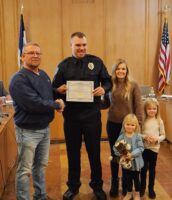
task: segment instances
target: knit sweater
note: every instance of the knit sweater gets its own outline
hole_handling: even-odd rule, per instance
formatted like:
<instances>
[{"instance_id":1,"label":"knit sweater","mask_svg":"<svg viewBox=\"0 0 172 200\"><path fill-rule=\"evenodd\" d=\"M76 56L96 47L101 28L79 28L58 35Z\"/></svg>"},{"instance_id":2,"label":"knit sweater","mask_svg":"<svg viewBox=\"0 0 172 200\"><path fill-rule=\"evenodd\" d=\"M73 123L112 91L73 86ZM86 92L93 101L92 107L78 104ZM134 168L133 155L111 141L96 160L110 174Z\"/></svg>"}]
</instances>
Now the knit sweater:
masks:
<instances>
[{"instance_id":1,"label":"knit sweater","mask_svg":"<svg viewBox=\"0 0 172 200\"><path fill-rule=\"evenodd\" d=\"M39 75L25 68L23 68L15 74L12 78L10 83L9 90L13 100L15 112L14 117L15 124L19 127L25 129L37 130L46 128L53 119L54 117L54 110L60 108L60 105L54 101L53 96L53 90L51 84L50 78L48 76L43 70L39 70Z\"/></svg>"},{"instance_id":2,"label":"knit sweater","mask_svg":"<svg viewBox=\"0 0 172 200\"><path fill-rule=\"evenodd\" d=\"M129 100L123 97L123 96L121 93L124 87L125 86L123 82L118 83L116 90L113 92L109 93L110 102L110 106L108 114L108 120L115 123L122 123L123 120L126 115L130 113L134 113L137 117L139 121L140 125L142 122L142 105L140 89L137 83L133 81L131 83L130 98Z\"/></svg>"},{"instance_id":3,"label":"knit sweater","mask_svg":"<svg viewBox=\"0 0 172 200\"><path fill-rule=\"evenodd\" d=\"M118 137L117 142L123 140L128 144L130 144L131 148L129 151L131 154L133 158L132 162L132 166L130 170L135 171L140 171L140 170L143 166L144 164L142 156L142 152L144 151L144 147L141 135L140 133L135 133L132 137L128 137L125 133L121 132L120 136ZM121 156L117 149L115 148L115 144L113 148L115 155L120 156Z\"/></svg>"},{"instance_id":4,"label":"knit sweater","mask_svg":"<svg viewBox=\"0 0 172 200\"><path fill-rule=\"evenodd\" d=\"M165 131L164 124L162 120L159 120L155 118L148 118L150 119L146 119L143 124L142 131L142 136L143 140L146 136L153 136L157 138L158 142L155 144L151 144L147 143L144 139L144 145L145 149L149 149L153 151L158 153L160 146L160 142L162 142L165 138Z\"/></svg>"}]
</instances>

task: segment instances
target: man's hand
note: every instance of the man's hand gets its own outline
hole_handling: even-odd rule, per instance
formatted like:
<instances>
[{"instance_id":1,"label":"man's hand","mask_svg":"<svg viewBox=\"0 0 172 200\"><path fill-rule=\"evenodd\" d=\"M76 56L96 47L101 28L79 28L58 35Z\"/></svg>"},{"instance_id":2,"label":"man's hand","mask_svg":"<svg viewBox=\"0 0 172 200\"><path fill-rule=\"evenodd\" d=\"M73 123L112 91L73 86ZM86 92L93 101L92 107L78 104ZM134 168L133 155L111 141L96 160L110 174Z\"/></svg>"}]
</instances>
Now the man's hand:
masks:
<instances>
[{"instance_id":1,"label":"man's hand","mask_svg":"<svg viewBox=\"0 0 172 200\"><path fill-rule=\"evenodd\" d=\"M57 92L59 92L61 94L66 94L67 88L66 84L65 84L61 85L61 86L57 88Z\"/></svg>"},{"instance_id":2,"label":"man's hand","mask_svg":"<svg viewBox=\"0 0 172 200\"><path fill-rule=\"evenodd\" d=\"M61 112L60 113L64 111L64 109L65 105L63 100L61 99L57 99L54 101L60 105L60 109L57 110L57 112Z\"/></svg>"},{"instance_id":3,"label":"man's hand","mask_svg":"<svg viewBox=\"0 0 172 200\"><path fill-rule=\"evenodd\" d=\"M93 92L93 95L96 96L101 96L105 94L105 91L103 87L99 86L100 87L95 88Z\"/></svg>"}]
</instances>

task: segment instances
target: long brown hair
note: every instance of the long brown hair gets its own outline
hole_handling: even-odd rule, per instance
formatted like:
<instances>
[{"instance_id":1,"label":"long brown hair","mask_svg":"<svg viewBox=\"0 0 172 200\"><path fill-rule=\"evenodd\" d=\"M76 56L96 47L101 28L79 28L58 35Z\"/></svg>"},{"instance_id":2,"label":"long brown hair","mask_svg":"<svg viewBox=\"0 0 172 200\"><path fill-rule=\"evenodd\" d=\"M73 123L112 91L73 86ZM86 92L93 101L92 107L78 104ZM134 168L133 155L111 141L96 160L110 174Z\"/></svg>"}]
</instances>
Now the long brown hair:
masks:
<instances>
[{"instance_id":1,"label":"long brown hair","mask_svg":"<svg viewBox=\"0 0 172 200\"><path fill-rule=\"evenodd\" d=\"M118 59L116 64L114 66L113 64L112 71L112 78L113 86L112 91L113 93L116 89L119 81L116 75L116 71L119 65L124 63L126 66L127 71L126 76L124 80L124 82L125 86L123 92L122 90L122 94L124 97L125 98L129 100L130 98L131 82L131 77L129 75L129 69L127 63L124 59Z\"/></svg>"}]
</instances>

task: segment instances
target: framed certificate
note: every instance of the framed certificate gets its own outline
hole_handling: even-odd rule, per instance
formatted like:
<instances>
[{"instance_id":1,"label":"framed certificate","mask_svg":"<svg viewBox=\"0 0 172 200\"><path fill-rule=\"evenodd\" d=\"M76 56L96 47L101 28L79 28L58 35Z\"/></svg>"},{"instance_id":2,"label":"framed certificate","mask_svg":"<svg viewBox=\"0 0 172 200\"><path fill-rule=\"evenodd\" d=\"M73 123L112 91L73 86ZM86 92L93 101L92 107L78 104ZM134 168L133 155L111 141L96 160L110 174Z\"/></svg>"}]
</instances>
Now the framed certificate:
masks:
<instances>
[{"instance_id":1,"label":"framed certificate","mask_svg":"<svg viewBox=\"0 0 172 200\"><path fill-rule=\"evenodd\" d=\"M67 81L67 86L66 101L73 102L93 102L93 98L94 82L92 81Z\"/></svg>"}]
</instances>

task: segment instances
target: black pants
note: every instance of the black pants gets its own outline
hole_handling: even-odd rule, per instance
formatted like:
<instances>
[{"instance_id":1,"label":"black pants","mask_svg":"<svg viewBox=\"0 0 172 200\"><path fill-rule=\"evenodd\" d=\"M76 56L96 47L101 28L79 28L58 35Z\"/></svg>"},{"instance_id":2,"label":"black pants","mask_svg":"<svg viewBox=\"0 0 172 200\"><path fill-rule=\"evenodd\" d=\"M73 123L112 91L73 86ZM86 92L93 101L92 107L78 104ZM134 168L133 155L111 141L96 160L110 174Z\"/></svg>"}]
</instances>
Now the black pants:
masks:
<instances>
[{"instance_id":1,"label":"black pants","mask_svg":"<svg viewBox=\"0 0 172 200\"><path fill-rule=\"evenodd\" d=\"M149 186L148 184L149 190L153 190L154 189L155 175L155 171L157 159L157 155L158 155L157 153L152 151L153 150L145 149L142 155L144 160L144 166L141 171L141 189L144 190L146 189L146 179L148 169L149 171Z\"/></svg>"},{"instance_id":2,"label":"black pants","mask_svg":"<svg viewBox=\"0 0 172 200\"><path fill-rule=\"evenodd\" d=\"M125 170L125 168L123 172L126 178L127 182L127 192L132 192L133 186L133 180L134 182L135 191L138 192L140 191L140 173L139 171Z\"/></svg>"},{"instance_id":3,"label":"black pants","mask_svg":"<svg viewBox=\"0 0 172 200\"><path fill-rule=\"evenodd\" d=\"M94 190L102 188L103 183L102 178L102 170L100 158L100 148L101 130L102 126L101 121L101 117L99 109L92 109L86 108L88 109L67 110L66 115L64 122L64 126L66 145L67 149L68 163L68 179L67 184L70 189L74 190L79 189L81 184L80 180L81 168L81 150L82 140L84 139L89 160L91 171L91 178L90 185Z\"/></svg>"},{"instance_id":4,"label":"black pants","mask_svg":"<svg viewBox=\"0 0 172 200\"><path fill-rule=\"evenodd\" d=\"M114 153L113 148L114 145L118 138L119 137L122 126L122 124L120 123L114 123L110 121L107 121L107 127L106 125L108 137L111 151L111 155L113 158L112 162L111 160L110 163L112 179L112 185L114 182L115 186L117 181L118 183L118 179L119 165L117 161L117 158ZM122 177L122 187L125 192L126 190L126 180L124 174L122 173L123 174Z\"/></svg>"}]
</instances>

